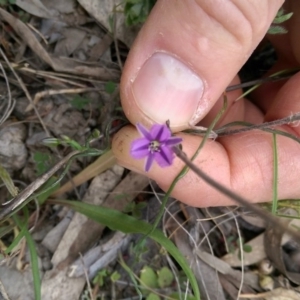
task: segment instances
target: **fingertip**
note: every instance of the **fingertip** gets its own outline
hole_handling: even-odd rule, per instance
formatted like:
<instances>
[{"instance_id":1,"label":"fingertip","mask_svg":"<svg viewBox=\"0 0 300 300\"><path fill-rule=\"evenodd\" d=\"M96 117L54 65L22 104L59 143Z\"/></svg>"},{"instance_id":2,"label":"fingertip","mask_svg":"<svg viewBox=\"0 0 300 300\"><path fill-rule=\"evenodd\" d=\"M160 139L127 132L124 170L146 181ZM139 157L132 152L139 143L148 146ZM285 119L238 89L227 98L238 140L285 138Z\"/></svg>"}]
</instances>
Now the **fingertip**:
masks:
<instances>
[{"instance_id":1,"label":"fingertip","mask_svg":"<svg viewBox=\"0 0 300 300\"><path fill-rule=\"evenodd\" d=\"M125 114L133 124L140 122L144 124L163 123L170 119L172 130L179 131L188 128L190 123L195 124L207 114L267 31L268 27L282 2L273 0L256 2L238 1L218 1L219 6L216 10L216 3L209 1L168 1L160 0L156 5L142 29L129 54L122 77L121 86L121 99Z\"/></svg>"}]
</instances>

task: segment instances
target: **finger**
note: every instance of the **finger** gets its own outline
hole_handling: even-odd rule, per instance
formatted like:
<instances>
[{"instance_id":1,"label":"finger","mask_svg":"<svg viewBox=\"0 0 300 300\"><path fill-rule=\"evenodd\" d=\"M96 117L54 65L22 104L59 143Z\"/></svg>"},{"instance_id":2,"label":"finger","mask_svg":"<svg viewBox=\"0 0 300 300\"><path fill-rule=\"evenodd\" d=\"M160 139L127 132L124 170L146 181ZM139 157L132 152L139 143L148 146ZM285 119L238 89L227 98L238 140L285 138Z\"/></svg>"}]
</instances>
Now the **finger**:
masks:
<instances>
[{"instance_id":1,"label":"finger","mask_svg":"<svg viewBox=\"0 0 300 300\"><path fill-rule=\"evenodd\" d=\"M278 35L268 35L268 38L271 42L276 51L278 62L269 70L265 76L269 76L276 73L280 71L287 70L293 68L299 67L300 61L300 45L298 35L299 35L300 17L300 2L296 0L290 0L286 1L284 5L285 13L293 13L292 17L287 21L283 23L283 27L288 31L286 34ZM251 95L255 102L264 112L268 111L270 107L273 103L273 101L281 87L285 84L286 80L274 82L261 85L258 90L254 91Z\"/></svg>"},{"instance_id":2,"label":"finger","mask_svg":"<svg viewBox=\"0 0 300 300\"><path fill-rule=\"evenodd\" d=\"M263 122L264 116L260 109L255 105L251 102L243 98L236 101L239 97L240 98L243 92L240 88L229 92L221 96L206 116L199 123L200 126L205 127L209 127L216 117L217 115L222 109L224 105L225 96L227 101L227 108L221 117L220 121L218 123L215 128L218 128L224 125L232 122L241 121L248 122L254 124L258 124ZM239 85L240 81L237 75L231 82L230 85Z\"/></svg>"},{"instance_id":3,"label":"finger","mask_svg":"<svg viewBox=\"0 0 300 300\"><path fill-rule=\"evenodd\" d=\"M273 190L273 153L272 134L260 131L255 131L231 136L220 139L220 143L215 141L208 141L194 162L204 172L223 185L253 202L260 202L272 200ZM175 158L173 165L167 168L161 168L154 164L147 174L144 170L144 161L131 159L129 152L131 142L140 136L132 125L124 128L115 135L113 143L113 151L120 164L128 168L148 176L157 182L162 189L166 191L170 186L172 182L184 165L179 159ZM300 145L291 139L279 135L277 139L278 157L278 195L279 199L299 197L300 189L298 171L300 167L299 153ZM175 186L172 195L179 200L193 206L204 207L234 204L231 200L204 182L190 171ZM190 157L194 154L201 141L200 137L181 133L177 135L183 138L183 151Z\"/></svg>"},{"instance_id":4,"label":"finger","mask_svg":"<svg viewBox=\"0 0 300 300\"><path fill-rule=\"evenodd\" d=\"M187 128L189 122L196 123L206 115L229 83L263 37L283 1L279 0L253 1L207 1L193 0L181 1L159 0L156 5L139 35L130 52L123 74L121 84L121 95L123 108L129 120L134 124L138 122L149 124L154 122L163 123L169 119L173 128L177 130Z\"/></svg>"},{"instance_id":5,"label":"finger","mask_svg":"<svg viewBox=\"0 0 300 300\"><path fill-rule=\"evenodd\" d=\"M295 114L300 112L300 103L299 99L300 93L300 72L299 72L288 80L284 85L278 92L271 105L270 106L268 111L265 117L266 121L270 121L287 117ZM300 131L299 122L294 124L287 124L286 129L294 134L299 135Z\"/></svg>"}]
</instances>

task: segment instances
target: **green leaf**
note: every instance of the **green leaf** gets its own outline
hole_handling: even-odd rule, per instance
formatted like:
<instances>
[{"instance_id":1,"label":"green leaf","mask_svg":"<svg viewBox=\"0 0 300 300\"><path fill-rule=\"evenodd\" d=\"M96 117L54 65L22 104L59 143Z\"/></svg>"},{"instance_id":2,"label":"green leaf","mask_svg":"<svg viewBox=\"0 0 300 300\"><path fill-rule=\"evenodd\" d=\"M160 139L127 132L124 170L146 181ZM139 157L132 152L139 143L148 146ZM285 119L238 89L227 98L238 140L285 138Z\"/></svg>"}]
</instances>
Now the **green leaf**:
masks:
<instances>
[{"instance_id":1,"label":"green leaf","mask_svg":"<svg viewBox=\"0 0 300 300\"><path fill-rule=\"evenodd\" d=\"M106 276L107 278L108 273L107 275L107 270L105 269L101 270L97 273L97 274L93 280L93 284L98 284L101 288L104 284L104 280Z\"/></svg>"},{"instance_id":2,"label":"green leaf","mask_svg":"<svg viewBox=\"0 0 300 300\"><path fill-rule=\"evenodd\" d=\"M49 163L51 159L51 158L50 154L46 153L43 153L38 151L34 153L33 158L35 165L37 176L43 174L48 171L49 167Z\"/></svg>"},{"instance_id":3,"label":"green leaf","mask_svg":"<svg viewBox=\"0 0 300 300\"><path fill-rule=\"evenodd\" d=\"M243 247L244 252L248 253L252 252L252 247L249 245L248 244L244 244Z\"/></svg>"},{"instance_id":4,"label":"green leaf","mask_svg":"<svg viewBox=\"0 0 300 300\"><path fill-rule=\"evenodd\" d=\"M85 107L90 103L90 99L79 96L81 95L76 95L70 102L71 105L75 108L79 110L81 110Z\"/></svg>"},{"instance_id":5,"label":"green leaf","mask_svg":"<svg viewBox=\"0 0 300 300\"><path fill-rule=\"evenodd\" d=\"M145 21L154 5L156 1L154 0L126 0L124 8L124 12L125 16L126 24L128 26L134 25L145 22Z\"/></svg>"},{"instance_id":6,"label":"green leaf","mask_svg":"<svg viewBox=\"0 0 300 300\"><path fill-rule=\"evenodd\" d=\"M60 187L60 183L58 181L57 183L57 178L53 177L51 177L40 189L38 193L40 194L37 197L38 203L41 205L48 199L50 195L54 192ZM45 192L42 191L45 190Z\"/></svg>"},{"instance_id":7,"label":"green leaf","mask_svg":"<svg viewBox=\"0 0 300 300\"><path fill-rule=\"evenodd\" d=\"M267 33L270 34L274 34L272 35L279 34L284 34L288 32L283 26L275 25L271 25L270 28L269 28Z\"/></svg>"},{"instance_id":8,"label":"green leaf","mask_svg":"<svg viewBox=\"0 0 300 300\"><path fill-rule=\"evenodd\" d=\"M113 281L111 282L115 282L121 278L121 276L119 272L115 271L111 274L110 279Z\"/></svg>"},{"instance_id":9,"label":"green leaf","mask_svg":"<svg viewBox=\"0 0 300 300\"><path fill-rule=\"evenodd\" d=\"M182 300L182 295L181 295L178 293L173 293L168 296L170 296L172 300L174 299L175 300ZM196 298L195 297L191 295L187 295L185 294L184 296L184 300L196 300Z\"/></svg>"},{"instance_id":10,"label":"green leaf","mask_svg":"<svg viewBox=\"0 0 300 300\"><path fill-rule=\"evenodd\" d=\"M170 240L164 235L162 231L156 229L152 231L152 226L146 222L138 220L132 217L115 210L103 207L80 202L73 201L59 200L54 201L59 204L68 206L75 210L85 215L89 218L97 222L105 225L109 227L114 230L118 230L125 233L135 233L148 234L150 231L149 237L157 242L168 251L171 256L173 257L183 270L189 280L196 298L197 300L200 299L200 294L198 285L196 279L185 258L182 254Z\"/></svg>"},{"instance_id":11,"label":"green leaf","mask_svg":"<svg viewBox=\"0 0 300 300\"><path fill-rule=\"evenodd\" d=\"M106 83L105 86L105 91L109 94L111 94L115 91L116 87L116 83L110 81Z\"/></svg>"},{"instance_id":12,"label":"green leaf","mask_svg":"<svg viewBox=\"0 0 300 300\"><path fill-rule=\"evenodd\" d=\"M159 287L158 284L158 279L157 275L154 270L150 267L145 265L141 271L140 278L142 286L144 286L147 290L147 288L151 289L155 289Z\"/></svg>"},{"instance_id":13,"label":"green leaf","mask_svg":"<svg viewBox=\"0 0 300 300\"><path fill-rule=\"evenodd\" d=\"M38 263L38 257L35 243L32 237L27 228L27 222L26 221L23 225L19 218L15 215L13 217L15 222L22 231L23 232L26 239L30 254L31 266L33 278L34 288L35 300L41 300L41 281ZM26 219L28 219L28 213L26 209L24 209L25 213L25 215L27 215Z\"/></svg>"},{"instance_id":14,"label":"green leaf","mask_svg":"<svg viewBox=\"0 0 300 300\"><path fill-rule=\"evenodd\" d=\"M170 269L167 267L163 267L158 273L158 284L160 288L170 287L174 279L174 276Z\"/></svg>"},{"instance_id":15,"label":"green leaf","mask_svg":"<svg viewBox=\"0 0 300 300\"><path fill-rule=\"evenodd\" d=\"M151 293L147 296L146 300L160 300L161 298L157 295L153 293Z\"/></svg>"},{"instance_id":16,"label":"green leaf","mask_svg":"<svg viewBox=\"0 0 300 300\"><path fill-rule=\"evenodd\" d=\"M293 12L285 14L284 13L283 15L284 11L282 8L277 14L277 15L274 19L272 23L275 24L280 24L286 21L292 17L293 13Z\"/></svg>"}]
</instances>

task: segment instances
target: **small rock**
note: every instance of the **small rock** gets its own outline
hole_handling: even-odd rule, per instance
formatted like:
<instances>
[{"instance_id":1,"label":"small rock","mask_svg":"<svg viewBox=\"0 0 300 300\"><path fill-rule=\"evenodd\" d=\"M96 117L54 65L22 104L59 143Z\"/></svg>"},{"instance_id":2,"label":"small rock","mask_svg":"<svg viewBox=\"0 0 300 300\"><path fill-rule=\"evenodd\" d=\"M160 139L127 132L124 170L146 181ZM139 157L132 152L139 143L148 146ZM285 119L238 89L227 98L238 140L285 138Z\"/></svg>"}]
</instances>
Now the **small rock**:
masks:
<instances>
[{"instance_id":1,"label":"small rock","mask_svg":"<svg viewBox=\"0 0 300 300\"><path fill-rule=\"evenodd\" d=\"M27 150L25 146L24 142L26 135L26 127L22 124L15 125L11 125L4 128L0 130L0 164L9 172L17 171L23 168L26 162L27 156Z\"/></svg>"}]
</instances>

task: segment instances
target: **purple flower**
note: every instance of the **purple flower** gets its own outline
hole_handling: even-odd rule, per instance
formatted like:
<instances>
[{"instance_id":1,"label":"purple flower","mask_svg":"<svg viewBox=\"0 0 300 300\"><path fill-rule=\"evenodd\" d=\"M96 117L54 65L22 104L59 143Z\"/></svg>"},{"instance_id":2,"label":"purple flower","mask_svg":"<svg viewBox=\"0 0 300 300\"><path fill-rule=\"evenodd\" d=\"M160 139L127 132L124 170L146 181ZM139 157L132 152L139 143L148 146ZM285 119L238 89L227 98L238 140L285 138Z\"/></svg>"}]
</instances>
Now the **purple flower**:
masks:
<instances>
[{"instance_id":1,"label":"purple flower","mask_svg":"<svg viewBox=\"0 0 300 300\"><path fill-rule=\"evenodd\" d=\"M135 140L132 142L130 151L132 158L139 159L146 158L145 170L147 173L150 169L154 161L155 161L162 167L170 166L172 163L174 158L174 154L172 150L172 147L181 143L183 139L176 137L172 137L171 132L167 125L154 124L149 132L145 127L138 123L136 126L138 130L143 137Z\"/></svg>"}]
</instances>

